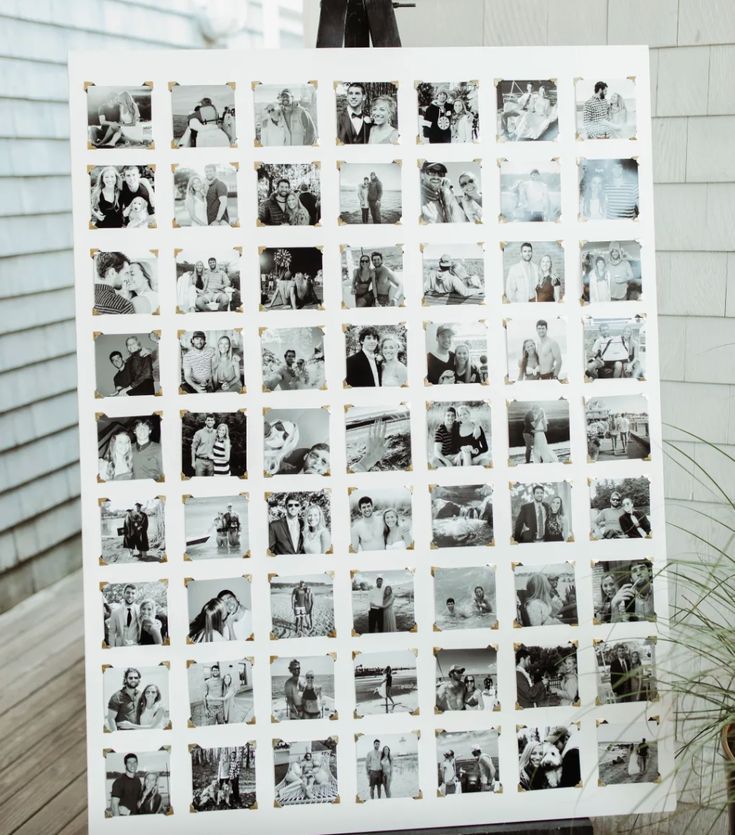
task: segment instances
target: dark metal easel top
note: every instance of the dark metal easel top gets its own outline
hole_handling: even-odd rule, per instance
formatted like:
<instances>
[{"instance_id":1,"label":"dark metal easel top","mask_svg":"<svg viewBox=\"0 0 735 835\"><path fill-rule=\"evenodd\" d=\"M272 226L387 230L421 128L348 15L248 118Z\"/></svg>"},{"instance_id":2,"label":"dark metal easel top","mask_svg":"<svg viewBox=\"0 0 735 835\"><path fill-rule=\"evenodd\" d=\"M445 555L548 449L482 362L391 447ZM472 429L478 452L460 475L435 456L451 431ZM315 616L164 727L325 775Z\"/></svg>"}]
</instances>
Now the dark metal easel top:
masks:
<instances>
[{"instance_id":1,"label":"dark metal easel top","mask_svg":"<svg viewBox=\"0 0 735 835\"><path fill-rule=\"evenodd\" d=\"M415 6L415 3L400 3L389 0L322 0L316 47L321 48L363 48L372 45L376 47L402 47L396 19L395 8L403 6Z\"/></svg>"}]
</instances>

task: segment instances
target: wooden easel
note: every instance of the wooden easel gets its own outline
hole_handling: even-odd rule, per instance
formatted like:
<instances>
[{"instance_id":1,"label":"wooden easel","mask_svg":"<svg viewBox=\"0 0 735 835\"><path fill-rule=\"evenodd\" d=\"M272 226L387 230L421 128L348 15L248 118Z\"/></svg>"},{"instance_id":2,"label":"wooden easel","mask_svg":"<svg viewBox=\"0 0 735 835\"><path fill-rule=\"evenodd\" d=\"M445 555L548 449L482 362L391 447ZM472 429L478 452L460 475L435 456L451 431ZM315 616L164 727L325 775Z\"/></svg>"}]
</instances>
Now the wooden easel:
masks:
<instances>
[{"instance_id":1,"label":"wooden easel","mask_svg":"<svg viewBox=\"0 0 735 835\"><path fill-rule=\"evenodd\" d=\"M371 46L380 47L402 47L394 8L407 6L414 7L415 3L392 2L392 0L321 0L321 10L316 44L317 48L362 48Z\"/></svg>"}]
</instances>

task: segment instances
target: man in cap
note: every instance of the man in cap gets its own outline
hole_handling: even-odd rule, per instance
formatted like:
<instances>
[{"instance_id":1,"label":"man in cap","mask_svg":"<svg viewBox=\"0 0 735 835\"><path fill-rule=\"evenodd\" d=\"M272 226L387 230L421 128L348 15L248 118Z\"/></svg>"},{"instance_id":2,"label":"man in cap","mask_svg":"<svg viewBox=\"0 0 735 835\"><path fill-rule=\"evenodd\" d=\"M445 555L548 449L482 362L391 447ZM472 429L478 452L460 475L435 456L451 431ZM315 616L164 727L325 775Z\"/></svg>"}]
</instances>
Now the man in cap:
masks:
<instances>
[{"instance_id":1,"label":"man in cap","mask_svg":"<svg viewBox=\"0 0 735 835\"><path fill-rule=\"evenodd\" d=\"M495 766L489 754L483 753L480 747L476 745L472 748L472 753L478 765L479 779L482 792L492 791L495 782L496 770Z\"/></svg>"},{"instance_id":2,"label":"man in cap","mask_svg":"<svg viewBox=\"0 0 735 835\"><path fill-rule=\"evenodd\" d=\"M451 125L452 105L449 101L447 90L439 89L434 100L427 107L424 113L423 135L430 143L451 143Z\"/></svg>"},{"instance_id":3,"label":"man in cap","mask_svg":"<svg viewBox=\"0 0 735 835\"><path fill-rule=\"evenodd\" d=\"M448 296L454 294L464 298L478 293L482 288L482 283L479 277L475 275L470 276L462 265L457 263L447 254L443 254L439 260L437 268L429 270L424 282L424 294L434 296Z\"/></svg>"},{"instance_id":4,"label":"man in cap","mask_svg":"<svg viewBox=\"0 0 735 835\"><path fill-rule=\"evenodd\" d=\"M447 176L447 169L444 163L424 161L421 170L421 220L425 223L444 223L467 222L467 218L453 192L451 184Z\"/></svg>"},{"instance_id":5,"label":"man in cap","mask_svg":"<svg viewBox=\"0 0 735 835\"><path fill-rule=\"evenodd\" d=\"M427 381L433 385L455 383L455 354L451 349L452 341L456 331L451 324L440 324L436 332L436 340L437 346L434 351L427 354Z\"/></svg>"},{"instance_id":6,"label":"man in cap","mask_svg":"<svg viewBox=\"0 0 735 835\"><path fill-rule=\"evenodd\" d=\"M289 89L283 89L279 96L279 101L289 133L290 138L288 144L295 146L313 145L316 138L316 130L310 114L297 102Z\"/></svg>"},{"instance_id":7,"label":"man in cap","mask_svg":"<svg viewBox=\"0 0 735 835\"><path fill-rule=\"evenodd\" d=\"M450 749L443 754L443 761L439 764L440 772L440 787L445 795L450 794L454 794L457 792L458 778L457 768L455 758L454 751Z\"/></svg>"},{"instance_id":8,"label":"man in cap","mask_svg":"<svg viewBox=\"0 0 735 835\"><path fill-rule=\"evenodd\" d=\"M463 675L466 669L460 665L454 664L449 668L447 681L442 682L437 686L436 693L436 707L442 711L455 710L466 710L465 706L466 686L463 680Z\"/></svg>"},{"instance_id":9,"label":"man in cap","mask_svg":"<svg viewBox=\"0 0 735 835\"><path fill-rule=\"evenodd\" d=\"M552 727L546 738L545 742L555 746L561 754L562 768L561 778L556 787L575 787L581 782L581 773L577 734L571 734L567 728L562 726Z\"/></svg>"},{"instance_id":10,"label":"man in cap","mask_svg":"<svg viewBox=\"0 0 735 835\"><path fill-rule=\"evenodd\" d=\"M593 531L595 538L602 539L619 538L623 538L623 531L619 520L625 511L622 505L622 498L619 492L613 491L610 496L610 507L599 510L593 524Z\"/></svg>"},{"instance_id":11,"label":"man in cap","mask_svg":"<svg viewBox=\"0 0 735 835\"><path fill-rule=\"evenodd\" d=\"M205 393L212 389L212 363L216 352L214 347L206 345L206 334L201 331L196 331L191 335L190 348L182 355L182 369L184 380L183 387L187 393Z\"/></svg>"}]
</instances>

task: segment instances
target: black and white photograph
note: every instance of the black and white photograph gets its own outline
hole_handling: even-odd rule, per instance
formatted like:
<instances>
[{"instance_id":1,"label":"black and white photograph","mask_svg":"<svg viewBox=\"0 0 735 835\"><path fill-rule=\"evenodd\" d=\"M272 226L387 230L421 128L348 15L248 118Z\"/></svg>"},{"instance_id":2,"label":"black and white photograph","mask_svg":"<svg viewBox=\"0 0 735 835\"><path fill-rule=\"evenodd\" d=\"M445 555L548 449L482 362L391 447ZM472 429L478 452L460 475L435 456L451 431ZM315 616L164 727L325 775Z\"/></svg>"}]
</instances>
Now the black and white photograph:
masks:
<instances>
[{"instance_id":1,"label":"black and white photograph","mask_svg":"<svg viewBox=\"0 0 735 835\"><path fill-rule=\"evenodd\" d=\"M112 583L102 583L101 590L104 627L103 648L111 648L136 646L160 645L169 643L168 620L168 590L167 581L152 581Z\"/></svg>"},{"instance_id":2,"label":"black and white photograph","mask_svg":"<svg viewBox=\"0 0 735 835\"><path fill-rule=\"evenodd\" d=\"M159 358L160 331L146 333L122 334L95 334L94 339L96 394L99 398L154 395L161 394Z\"/></svg>"},{"instance_id":3,"label":"black and white photograph","mask_svg":"<svg viewBox=\"0 0 735 835\"><path fill-rule=\"evenodd\" d=\"M200 165L196 169L186 165L176 165L173 169L174 191L174 227L239 226L237 199L237 163L218 163Z\"/></svg>"},{"instance_id":4,"label":"black and white photograph","mask_svg":"<svg viewBox=\"0 0 735 835\"><path fill-rule=\"evenodd\" d=\"M499 731L495 728L484 728L476 730L450 732L436 731L436 753L438 794L442 797L482 792L502 792L499 765Z\"/></svg>"},{"instance_id":5,"label":"black and white photograph","mask_svg":"<svg viewBox=\"0 0 735 835\"><path fill-rule=\"evenodd\" d=\"M658 698L656 681L655 638L629 638L621 641L595 642L594 648L597 665L598 704L609 704L653 701Z\"/></svg>"},{"instance_id":6,"label":"black and white photograph","mask_svg":"<svg viewBox=\"0 0 735 835\"><path fill-rule=\"evenodd\" d=\"M250 659L244 658L236 660L227 660L191 661L187 662L187 674L191 724L196 727L249 723L254 721L254 699L252 663Z\"/></svg>"},{"instance_id":7,"label":"black and white photograph","mask_svg":"<svg viewBox=\"0 0 735 835\"><path fill-rule=\"evenodd\" d=\"M186 546L184 559L195 561L200 560L230 558L242 558L250 555L249 536L249 503L247 494L237 494L224 496L183 496L185 542Z\"/></svg>"},{"instance_id":8,"label":"black and white photograph","mask_svg":"<svg viewBox=\"0 0 735 835\"><path fill-rule=\"evenodd\" d=\"M592 570L594 617L596 623L613 623L646 621L651 622L656 621L653 580L654 571L652 562L645 557L632 560L598 561L593 563Z\"/></svg>"},{"instance_id":9,"label":"black and white photograph","mask_svg":"<svg viewBox=\"0 0 735 835\"><path fill-rule=\"evenodd\" d=\"M482 243L455 243L448 246L444 244L422 244L423 293L422 302L425 306L471 304L484 304L486 296L485 285L484 252Z\"/></svg>"},{"instance_id":10,"label":"black and white photograph","mask_svg":"<svg viewBox=\"0 0 735 835\"><path fill-rule=\"evenodd\" d=\"M172 127L173 139L172 148L235 147L237 140L235 95L234 83L215 85L171 85Z\"/></svg>"},{"instance_id":11,"label":"black and white photograph","mask_svg":"<svg viewBox=\"0 0 735 835\"><path fill-rule=\"evenodd\" d=\"M180 364L179 392L187 394L240 393L244 391L244 361L242 329L205 331L178 331Z\"/></svg>"},{"instance_id":12,"label":"black and white photograph","mask_svg":"<svg viewBox=\"0 0 735 835\"><path fill-rule=\"evenodd\" d=\"M331 531L331 495L329 489L304 492L276 492L266 494L269 537L268 552L272 556L302 554L324 554L331 553L332 542Z\"/></svg>"},{"instance_id":13,"label":"black and white photograph","mask_svg":"<svg viewBox=\"0 0 735 835\"><path fill-rule=\"evenodd\" d=\"M339 170L339 222L343 224L399 224L402 218L401 161L366 163L339 161L337 165Z\"/></svg>"},{"instance_id":14,"label":"black and white photograph","mask_svg":"<svg viewBox=\"0 0 735 835\"><path fill-rule=\"evenodd\" d=\"M552 141L557 139L559 133L557 87L556 81L552 79L534 80L496 80L496 93L498 118L497 127L497 135L498 141L514 142L519 141Z\"/></svg>"},{"instance_id":15,"label":"black and white photograph","mask_svg":"<svg viewBox=\"0 0 735 835\"><path fill-rule=\"evenodd\" d=\"M347 472L369 472L404 471L410 470L412 465L411 448L411 433L409 408L405 403L392 406L345 406L345 432Z\"/></svg>"},{"instance_id":16,"label":"black and white photograph","mask_svg":"<svg viewBox=\"0 0 735 835\"><path fill-rule=\"evenodd\" d=\"M371 731L355 736L358 802L396 798L413 798L420 797L419 780L418 732L374 735Z\"/></svg>"},{"instance_id":17,"label":"black and white photograph","mask_svg":"<svg viewBox=\"0 0 735 835\"><path fill-rule=\"evenodd\" d=\"M429 468L480 466L488 467L492 466L491 421L491 407L487 401L447 401L427 403L427 451Z\"/></svg>"},{"instance_id":18,"label":"black and white photograph","mask_svg":"<svg viewBox=\"0 0 735 835\"><path fill-rule=\"evenodd\" d=\"M98 480L103 482L148 479L164 481L161 442L161 416L155 413L148 415L120 417L109 417L103 414L97 415L98 467Z\"/></svg>"},{"instance_id":19,"label":"black and white photograph","mask_svg":"<svg viewBox=\"0 0 735 835\"><path fill-rule=\"evenodd\" d=\"M353 653L355 696L356 701L355 718L370 715L382 715L398 713L407 713L416 714L419 708L418 703L417 665L415 650L407 649L361 653L357 652Z\"/></svg>"},{"instance_id":20,"label":"black and white photograph","mask_svg":"<svg viewBox=\"0 0 735 835\"><path fill-rule=\"evenodd\" d=\"M146 85L102 86L92 85L86 86L87 102L88 145L89 149L104 148L153 148L152 128L151 87Z\"/></svg>"},{"instance_id":21,"label":"black and white photograph","mask_svg":"<svg viewBox=\"0 0 735 835\"><path fill-rule=\"evenodd\" d=\"M504 302L511 303L559 302L563 300L565 291L564 252L562 243L555 241L502 242L504 283Z\"/></svg>"},{"instance_id":22,"label":"black and white photograph","mask_svg":"<svg viewBox=\"0 0 735 835\"><path fill-rule=\"evenodd\" d=\"M103 753L105 765L105 818L135 815L167 815L170 811L170 748L162 748L156 751L117 752L108 749Z\"/></svg>"},{"instance_id":23,"label":"black and white photograph","mask_svg":"<svg viewBox=\"0 0 735 835\"><path fill-rule=\"evenodd\" d=\"M285 657L276 657L271 659L270 673L271 683L271 720L277 722L292 720L328 719L336 718L334 670L335 660L334 655L324 654L315 656Z\"/></svg>"},{"instance_id":24,"label":"black and white photograph","mask_svg":"<svg viewBox=\"0 0 735 835\"><path fill-rule=\"evenodd\" d=\"M596 139L636 139L637 121L636 82L634 77L613 79L575 79L576 122L577 138L581 140Z\"/></svg>"},{"instance_id":25,"label":"black and white photograph","mask_svg":"<svg viewBox=\"0 0 735 835\"><path fill-rule=\"evenodd\" d=\"M571 491L571 484L565 481L546 483L515 483L510 485L511 511L513 526L511 543L518 544L570 541L572 512Z\"/></svg>"},{"instance_id":26,"label":"black and white photograph","mask_svg":"<svg viewBox=\"0 0 735 835\"><path fill-rule=\"evenodd\" d=\"M599 777L599 786L654 782L659 778L658 765L658 746L659 722L654 718L641 717L634 721L619 722L597 721L597 746Z\"/></svg>"},{"instance_id":27,"label":"black and white photograph","mask_svg":"<svg viewBox=\"0 0 735 835\"><path fill-rule=\"evenodd\" d=\"M568 345L567 338L567 321L563 316L543 318L515 318L505 320L507 356L507 375L506 382L511 383L523 381L566 381L568 377L566 362Z\"/></svg>"},{"instance_id":28,"label":"black and white photograph","mask_svg":"<svg viewBox=\"0 0 735 835\"><path fill-rule=\"evenodd\" d=\"M98 251L92 256L93 266L94 298L93 314L115 315L120 314L155 314L159 313L158 264L156 250L128 250L128 254L120 252Z\"/></svg>"},{"instance_id":29,"label":"black and white photograph","mask_svg":"<svg viewBox=\"0 0 735 835\"><path fill-rule=\"evenodd\" d=\"M432 567L434 586L435 630L442 631L463 629L496 628L497 622L496 587L495 570L491 565L468 567Z\"/></svg>"},{"instance_id":30,"label":"black and white photograph","mask_svg":"<svg viewBox=\"0 0 735 835\"><path fill-rule=\"evenodd\" d=\"M432 529L431 548L480 547L494 545L493 501L493 490L489 484L477 484L473 485L430 486Z\"/></svg>"},{"instance_id":31,"label":"black and white photograph","mask_svg":"<svg viewBox=\"0 0 735 835\"><path fill-rule=\"evenodd\" d=\"M647 460L650 456L651 449L649 415L647 399L642 395L619 395L607 397L590 398L585 400L585 414L587 435L588 457L589 462L620 460Z\"/></svg>"},{"instance_id":32,"label":"black and white photograph","mask_svg":"<svg viewBox=\"0 0 735 835\"><path fill-rule=\"evenodd\" d=\"M319 163L259 163L255 163L257 174L257 188L258 224L265 226L291 225L314 226L320 222L321 214L321 197Z\"/></svg>"},{"instance_id":33,"label":"black and white photograph","mask_svg":"<svg viewBox=\"0 0 735 835\"><path fill-rule=\"evenodd\" d=\"M646 371L646 336L645 317L636 316L630 319L622 318L598 318L586 317L583 321L585 374L588 380L623 379L644 380Z\"/></svg>"},{"instance_id":34,"label":"black and white photograph","mask_svg":"<svg viewBox=\"0 0 735 835\"><path fill-rule=\"evenodd\" d=\"M304 804L335 803L339 801L337 774L337 738L329 738L320 740L294 741L273 740L275 796L275 804L277 808Z\"/></svg>"},{"instance_id":35,"label":"black and white photograph","mask_svg":"<svg viewBox=\"0 0 735 835\"><path fill-rule=\"evenodd\" d=\"M327 407L303 409L272 409L268 408L263 410L263 426L264 448L263 472L266 476L308 474L325 476L330 475L329 412Z\"/></svg>"},{"instance_id":36,"label":"black and white photograph","mask_svg":"<svg viewBox=\"0 0 735 835\"><path fill-rule=\"evenodd\" d=\"M139 501L131 502L123 502L118 499L100 499L101 548L100 561L106 565L145 562L162 563L166 558L164 499L157 496L150 498L140 497Z\"/></svg>"},{"instance_id":37,"label":"black and white photograph","mask_svg":"<svg viewBox=\"0 0 735 835\"><path fill-rule=\"evenodd\" d=\"M282 639L336 636L333 599L334 592L332 575L328 573L288 576L270 575L271 639Z\"/></svg>"},{"instance_id":38,"label":"black and white photograph","mask_svg":"<svg viewBox=\"0 0 735 835\"><path fill-rule=\"evenodd\" d=\"M418 104L418 139L421 144L446 144L471 143L478 140L480 128L479 107L479 81L460 81L458 82L417 82L416 89Z\"/></svg>"},{"instance_id":39,"label":"black and white photograph","mask_svg":"<svg viewBox=\"0 0 735 835\"><path fill-rule=\"evenodd\" d=\"M554 625L578 625L577 598L574 564L569 562L560 563L537 565L514 563L513 570L516 598L516 621L514 625L518 627L530 627Z\"/></svg>"},{"instance_id":40,"label":"black and white photograph","mask_svg":"<svg viewBox=\"0 0 735 835\"><path fill-rule=\"evenodd\" d=\"M350 550L354 553L366 551L393 551L411 549L413 545L412 520L412 493L409 487L376 487L366 489L351 488L349 497L350 511Z\"/></svg>"},{"instance_id":41,"label":"black and white photograph","mask_svg":"<svg viewBox=\"0 0 735 835\"><path fill-rule=\"evenodd\" d=\"M591 303L617 301L637 301L641 299L643 291L643 285L641 261L641 244L634 239L624 241L602 241L592 242L586 241L580 245L580 269L582 288L582 301Z\"/></svg>"},{"instance_id":42,"label":"black and white photograph","mask_svg":"<svg viewBox=\"0 0 735 835\"><path fill-rule=\"evenodd\" d=\"M384 82L339 81L334 84L337 125L337 144L342 145L365 144L396 144L399 140L397 102L398 88L395 83Z\"/></svg>"},{"instance_id":43,"label":"black and white photograph","mask_svg":"<svg viewBox=\"0 0 735 835\"><path fill-rule=\"evenodd\" d=\"M595 479L590 481L591 535L591 539L644 538L651 536L650 505L650 483L647 477L629 477L622 479Z\"/></svg>"},{"instance_id":44,"label":"black and white photograph","mask_svg":"<svg viewBox=\"0 0 735 835\"><path fill-rule=\"evenodd\" d=\"M317 309L322 306L324 297L323 262L321 247L294 247L289 248L260 248L260 304L262 310L288 310Z\"/></svg>"},{"instance_id":45,"label":"black and white photograph","mask_svg":"<svg viewBox=\"0 0 735 835\"><path fill-rule=\"evenodd\" d=\"M427 358L427 370L426 383L430 385L469 384L486 384L488 380L488 329L485 320L454 323L425 322L425 343Z\"/></svg>"},{"instance_id":46,"label":"black and white photograph","mask_svg":"<svg viewBox=\"0 0 735 835\"><path fill-rule=\"evenodd\" d=\"M561 215L561 185L560 164L557 159L541 159L534 163L510 161L502 158L499 162L500 172L500 222L559 222Z\"/></svg>"},{"instance_id":47,"label":"black and white photograph","mask_svg":"<svg viewBox=\"0 0 735 835\"><path fill-rule=\"evenodd\" d=\"M104 666L102 671L103 699L105 708L104 719L104 728L105 732L163 729L170 729L170 701L169 668L168 664L160 664L156 666L125 667L119 666Z\"/></svg>"},{"instance_id":48,"label":"black and white photograph","mask_svg":"<svg viewBox=\"0 0 735 835\"><path fill-rule=\"evenodd\" d=\"M407 364L407 329L405 323L397 324L367 325L344 325L346 368L345 385L352 388L361 387L395 387L406 386L408 381Z\"/></svg>"},{"instance_id":49,"label":"black and white photograph","mask_svg":"<svg viewBox=\"0 0 735 835\"><path fill-rule=\"evenodd\" d=\"M344 245L341 250L342 303L345 308L378 307L390 307L403 306L405 302L405 292L403 280L403 248L399 246L382 246L377 247Z\"/></svg>"},{"instance_id":50,"label":"black and white photograph","mask_svg":"<svg viewBox=\"0 0 735 835\"><path fill-rule=\"evenodd\" d=\"M375 633L404 632L414 631L416 625L414 603L414 573L408 569L381 571L352 571L352 582L353 631L358 635Z\"/></svg>"},{"instance_id":51,"label":"black and white photograph","mask_svg":"<svg viewBox=\"0 0 735 835\"><path fill-rule=\"evenodd\" d=\"M571 642L563 645L548 644L543 646L516 644L515 656L516 666L516 709L527 709L537 707L570 706L579 704L578 683L578 664L576 643Z\"/></svg>"},{"instance_id":52,"label":"black and white photograph","mask_svg":"<svg viewBox=\"0 0 735 835\"><path fill-rule=\"evenodd\" d=\"M583 221L608 220L635 220L639 213L638 161L634 158L616 159L595 159L583 158L578 161L579 175L579 218Z\"/></svg>"},{"instance_id":53,"label":"black and white photograph","mask_svg":"<svg viewBox=\"0 0 735 835\"><path fill-rule=\"evenodd\" d=\"M310 390L326 389L324 347L324 330L320 327L301 327L299 328L263 328L260 332L263 391Z\"/></svg>"},{"instance_id":54,"label":"black and white photograph","mask_svg":"<svg viewBox=\"0 0 735 835\"><path fill-rule=\"evenodd\" d=\"M533 400L529 401L513 400L508 402L509 467L527 464L569 462L571 458L569 401L562 398L555 400Z\"/></svg>"},{"instance_id":55,"label":"black and white photograph","mask_svg":"<svg viewBox=\"0 0 735 835\"><path fill-rule=\"evenodd\" d=\"M285 84L267 84L256 82L253 86L253 93L255 132L255 145L264 147L279 146L311 146L317 144L318 135L317 122L317 87L316 82Z\"/></svg>"},{"instance_id":56,"label":"black and white photograph","mask_svg":"<svg viewBox=\"0 0 735 835\"><path fill-rule=\"evenodd\" d=\"M156 227L155 206L155 165L114 165L89 167L90 191L90 229L143 229Z\"/></svg>"},{"instance_id":57,"label":"black and white photograph","mask_svg":"<svg viewBox=\"0 0 735 835\"><path fill-rule=\"evenodd\" d=\"M419 180L421 209L419 222L423 224L456 223L481 223L483 215L482 210L482 187L481 164L480 160L469 160L465 162L426 160L420 161Z\"/></svg>"},{"instance_id":58,"label":"black and white photograph","mask_svg":"<svg viewBox=\"0 0 735 835\"><path fill-rule=\"evenodd\" d=\"M478 711L492 711L500 708L498 697L497 649L494 645L480 648L435 649L435 709L440 712L473 710Z\"/></svg>"},{"instance_id":59,"label":"black and white photograph","mask_svg":"<svg viewBox=\"0 0 735 835\"><path fill-rule=\"evenodd\" d=\"M183 411L181 415L182 439L182 477L188 479L194 477L232 476L240 478L247 478L247 419L243 410L233 412L207 413Z\"/></svg>"},{"instance_id":60,"label":"black and white photograph","mask_svg":"<svg viewBox=\"0 0 735 835\"><path fill-rule=\"evenodd\" d=\"M203 249L181 249L176 251L176 304L178 313L221 312L238 312L242 310L241 273L241 264L242 258L240 249L216 246Z\"/></svg>"},{"instance_id":61,"label":"black and white photograph","mask_svg":"<svg viewBox=\"0 0 735 835\"><path fill-rule=\"evenodd\" d=\"M186 580L189 627L187 642L192 644L216 642L253 640L253 620L251 596L251 583L249 577L239 576L221 579Z\"/></svg>"},{"instance_id":62,"label":"black and white photograph","mask_svg":"<svg viewBox=\"0 0 735 835\"><path fill-rule=\"evenodd\" d=\"M248 809L255 806L256 800L255 756L255 743L248 742L243 746L216 748L205 748L195 745L190 748L192 775L192 811L197 812L219 811L234 809Z\"/></svg>"},{"instance_id":63,"label":"black and white photograph","mask_svg":"<svg viewBox=\"0 0 735 835\"><path fill-rule=\"evenodd\" d=\"M517 728L517 747L519 763L519 790L526 791L559 788L574 788L582 785L579 745L581 735L578 723L568 723L564 725L550 726L522 726Z\"/></svg>"}]
</instances>

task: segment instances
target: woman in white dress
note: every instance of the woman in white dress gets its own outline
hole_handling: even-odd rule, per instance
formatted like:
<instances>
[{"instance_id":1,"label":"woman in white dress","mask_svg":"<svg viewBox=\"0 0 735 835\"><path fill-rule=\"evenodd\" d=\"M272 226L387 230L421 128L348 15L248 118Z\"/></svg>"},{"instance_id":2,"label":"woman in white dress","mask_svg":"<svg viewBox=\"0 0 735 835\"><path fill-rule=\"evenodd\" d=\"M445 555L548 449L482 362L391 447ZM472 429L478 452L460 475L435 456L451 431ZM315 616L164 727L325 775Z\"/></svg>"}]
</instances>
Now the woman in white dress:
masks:
<instances>
[{"instance_id":1,"label":"woman in white dress","mask_svg":"<svg viewBox=\"0 0 735 835\"><path fill-rule=\"evenodd\" d=\"M393 127L393 122L395 118L396 108L395 104L391 98L387 96L379 96L373 101L371 111L372 126L368 138L368 144L377 144L398 143L399 131Z\"/></svg>"},{"instance_id":2,"label":"woman in white dress","mask_svg":"<svg viewBox=\"0 0 735 835\"><path fill-rule=\"evenodd\" d=\"M303 546L305 554L326 554L331 544L331 538L329 530L326 526L322 509L319 505L313 504L307 507L304 516L305 525L303 531Z\"/></svg>"},{"instance_id":3,"label":"woman in white dress","mask_svg":"<svg viewBox=\"0 0 735 835\"><path fill-rule=\"evenodd\" d=\"M640 764L636 745L632 743L628 765L627 772L630 777L638 777L641 772Z\"/></svg>"},{"instance_id":4,"label":"woman in white dress","mask_svg":"<svg viewBox=\"0 0 735 835\"><path fill-rule=\"evenodd\" d=\"M396 618L394 610L395 598L391 587L386 585L383 600L383 632L394 632L398 631Z\"/></svg>"},{"instance_id":5,"label":"woman in white dress","mask_svg":"<svg viewBox=\"0 0 735 835\"><path fill-rule=\"evenodd\" d=\"M199 175L194 174L189 179L187 183L184 202L184 207L190 218L192 226L208 226L206 200L202 179Z\"/></svg>"},{"instance_id":6,"label":"woman in white dress","mask_svg":"<svg viewBox=\"0 0 735 835\"><path fill-rule=\"evenodd\" d=\"M541 407L535 406L532 411L533 417L533 431L532 462L537 463L554 463L558 462L558 457L549 445L546 437L546 433L548 429L548 421L546 417L545 412Z\"/></svg>"},{"instance_id":7,"label":"woman in white dress","mask_svg":"<svg viewBox=\"0 0 735 835\"><path fill-rule=\"evenodd\" d=\"M380 353L383 358L381 381L381 387L392 386L404 386L407 382L407 371L406 366L397 359L398 353L400 349L400 345L397 338L391 335L384 337L380 345Z\"/></svg>"},{"instance_id":8,"label":"woman in white dress","mask_svg":"<svg viewBox=\"0 0 735 835\"><path fill-rule=\"evenodd\" d=\"M412 543L409 534L400 525L398 514L395 509L390 508L384 511L383 518L384 527L383 531L385 546L385 550L404 550Z\"/></svg>"}]
</instances>

